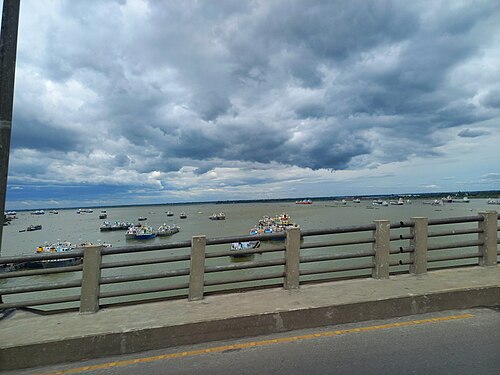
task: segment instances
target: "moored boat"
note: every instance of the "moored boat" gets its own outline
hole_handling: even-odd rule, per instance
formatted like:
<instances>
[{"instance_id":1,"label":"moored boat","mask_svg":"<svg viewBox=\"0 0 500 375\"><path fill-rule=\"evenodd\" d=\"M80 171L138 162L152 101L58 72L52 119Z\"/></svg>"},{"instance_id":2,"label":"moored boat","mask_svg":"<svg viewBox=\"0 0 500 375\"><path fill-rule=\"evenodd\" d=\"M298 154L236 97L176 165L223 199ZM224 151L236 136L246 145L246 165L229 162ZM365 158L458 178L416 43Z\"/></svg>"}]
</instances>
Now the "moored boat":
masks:
<instances>
[{"instance_id":1,"label":"moored boat","mask_svg":"<svg viewBox=\"0 0 500 375\"><path fill-rule=\"evenodd\" d=\"M172 211L168 211L166 212L167 216L170 216L168 217L173 216L174 216L174 213Z\"/></svg>"},{"instance_id":2,"label":"moored boat","mask_svg":"<svg viewBox=\"0 0 500 375\"><path fill-rule=\"evenodd\" d=\"M179 219L185 219L187 218L187 214L185 212L181 212L179 217L181 218Z\"/></svg>"},{"instance_id":3,"label":"moored boat","mask_svg":"<svg viewBox=\"0 0 500 375\"><path fill-rule=\"evenodd\" d=\"M221 212L217 213L213 213L209 218L211 220L225 220L226 216L225 217L225 213Z\"/></svg>"},{"instance_id":4,"label":"moored boat","mask_svg":"<svg viewBox=\"0 0 500 375\"><path fill-rule=\"evenodd\" d=\"M261 247L260 246L260 241L248 241L246 242L235 242L231 244L231 248L229 249L233 252L230 256L235 258L238 257L246 257L252 255L252 253L248 253L244 251L253 249Z\"/></svg>"},{"instance_id":5,"label":"moored boat","mask_svg":"<svg viewBox=\"0 0 500 375\"><path fill-rule=\"evenodd\" d=\"M313 203L312 200L308 199L303 199L305 200L300 200L295 202L295 204L297 204L308 205Z\"/></svg>"},{"instance_id":6,"label":"moored boat","mask_svg":"<svg viewBox=\"0 0 500 375\"><path fill-rule=\"evenodd\" d=\"M174 224L172 225L168 225L165 223L159 227L157 233L158 236L162 237L166 236L170 236L174 234L179 232L180 228L180 227Z\"/></svg>"},{"instance_id":7,"label":"moored boat","mask_svg":"<svg viewBox=\"0 0 500 375\"><path fill-rule=\"evenodd\" d=\"M128 228L125 234L125 238L128 239L136 239L136 237L137 231L139 227L133 226L132 226Z\"/></svg>"},{"instance_id":8,"label":"moored boat","mask_svg":"<svg viewBox=\"0 0 500 375\"><path fill-rule=\"evenodd\" d=\"M28 268L52 268L68 266L82 264L83 258L79 256L77 257L53 259L36 260L28 262L24 265ZM61 242L57 242L47 246L40 246L36 249L36 253L39 254L66 253L81 247L76 246L67 241L63 241Z\"/></svg>"},{"instance_id":9,"label":"moored boat","mask_svg":"<svg viewBox=\"0 0 500 375\"><path fill-rule=\"evenodd\" d=\"M110 231L112 230L112 226L111 222L107 221L105 221L101 224L100 229L100 231Z\"/></svg>"},{"instance_id":10,"label":"moored boat","mask_svg":"<svg viewBox=\"0 0 500 375\"><path fill-rule=\"evenodd\" d=\"M26 231L33 231L40 230L42 229L42 225L38 224L39 225L31 225L27 227Z\"/></svg>"},{"instance_id":11,"label":"moored boat","mask_svg":"<svg viewBox=\"0 0 500 375\"><path fill-rule=\"evenodd\" d=\"M144 226L137 228L137 229L135 238L138 240L143 240L152 239L156 237L156 233L153 231L152 227L148 226Z\"/></svg>"}]
</instances>

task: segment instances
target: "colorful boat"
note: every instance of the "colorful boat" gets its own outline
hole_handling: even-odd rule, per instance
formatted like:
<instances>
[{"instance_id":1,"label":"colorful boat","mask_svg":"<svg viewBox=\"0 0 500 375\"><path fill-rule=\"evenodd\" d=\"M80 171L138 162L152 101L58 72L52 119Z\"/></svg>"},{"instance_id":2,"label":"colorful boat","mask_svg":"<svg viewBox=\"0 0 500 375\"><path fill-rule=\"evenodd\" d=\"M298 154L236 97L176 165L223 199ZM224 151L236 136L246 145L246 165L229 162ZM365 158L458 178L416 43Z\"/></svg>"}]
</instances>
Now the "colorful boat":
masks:
<instances>
[{"instance_id":1,"label":"colorful boat","mask_svg":"<svg viewBox=\"0 0 500 375\"><path fill-rule=\"evenodd\" d=\"M148 226L144 226L137 228L137 230L135 238L138 240L143 240L152 239L156 237L156 233L153 231L152 227Z\"/></svg>"},{"instance_id":2,"label":"colorful boat","mask_svg":"<svg viewBox=\"0 0 500 375\"><path fill-rule=\"evenodd\" d=\"M295 202L295 204L308 205L313 203L312 200L308 199L303 199L305 200L300 200Z\"/></svg>"}]
</instances>

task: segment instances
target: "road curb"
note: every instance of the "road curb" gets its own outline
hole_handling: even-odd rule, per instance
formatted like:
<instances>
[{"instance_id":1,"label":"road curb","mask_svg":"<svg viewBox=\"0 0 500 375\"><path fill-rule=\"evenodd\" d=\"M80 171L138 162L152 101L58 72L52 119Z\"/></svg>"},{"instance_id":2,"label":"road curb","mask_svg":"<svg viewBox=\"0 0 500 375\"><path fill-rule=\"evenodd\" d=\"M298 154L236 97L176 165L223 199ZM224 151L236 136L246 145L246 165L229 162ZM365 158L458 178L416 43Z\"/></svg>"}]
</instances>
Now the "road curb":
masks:
<instances>
[{"instance_id":1,"label":"road curb","mask_svg":"<svg viewBox=\"0 0 500 375\"><path fill-rule=\"evenodd\" d=\"M416 295L408 294L397 297L375 300L318 307L300 308L287 311L282 311L170 326L145 328L137 330L100 334L10 347L0 349L0 370L12 370L109 356L221 340L255 336L308 328L406 316L408 315L478 307L491 307L500 305L500 285L460 289Z\"/></svg>"}]
</instances>

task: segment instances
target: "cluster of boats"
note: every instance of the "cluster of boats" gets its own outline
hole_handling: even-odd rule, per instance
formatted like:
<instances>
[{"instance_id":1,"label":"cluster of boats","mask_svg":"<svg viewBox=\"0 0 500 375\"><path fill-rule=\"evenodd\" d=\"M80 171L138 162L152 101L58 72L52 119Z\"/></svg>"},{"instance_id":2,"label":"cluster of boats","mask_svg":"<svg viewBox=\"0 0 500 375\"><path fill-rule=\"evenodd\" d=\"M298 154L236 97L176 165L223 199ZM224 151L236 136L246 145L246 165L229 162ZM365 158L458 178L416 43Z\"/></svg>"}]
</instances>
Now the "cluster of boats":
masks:
<instances>
[{"instance_id":1,"label":"cluster of boats","mask_svg":"<svg viewBox=\"0 0 500 375\"><path fill-rule=\"evenodd\" d=\"M289 227L295 226L298 224L292 223L290 216L286 212L273 217L267 216L263 216L253 228L249 231L250 235L255 235L284 232ZM230 256L235 258L240 257L246 257L252 254L245 251L249 250L259 248L261 243L258 241L232 242L230 250L234 252Z\"/></svg>"},{"instance_id":2,"label":"cluster of boats","mask_svg":"<svg viewBox=\"0 0 500 375\"><path fill-rule=\"evenodd\" d=\"M500 205L500 199L489 199L487 202L487 204L496 205Z\"/></svg>"},{"instance_id":3,"label":"cluster of boats","mask_svg":"<svg viewBox=\"0 0 500 375\"><path fill-rule=\"evenodd\" d=\"M33 269L52 268L70 266L81 264L84 259L80 256L74 256L74 257L34 260L18 263L3 264L0 268L0 272L10 272L25 269ZM68 241L59 241L48 245L38 246L34 252L38 255L70 253L72 251L82 249L88 246L93 246L94 244L90 242L86 242L79 244L73 244ZM99 243L100 246L111 247L111 245L106 243Z\"/></svg>"},{"instance_id":4,"label":"cluster of boats","mask_svg":"<svg viewBox=\"0 0 500 375\"><path fill-rule=\"evenodd\" d=\"M101 224L100 229L100 231L109 231L126 230L132 226L134 226L134 224L128 222L114 221L116 222L112 223L109 221L105 221Z\"/></svg>"},{"instance_id":5,"label":"cluster of boats","mask_svg":"<svg viewBox=\"0 0 500 375\"><path fill-rule=\"evenodd\" d=\"M174 224L169 225L165 223L159 226L156 232L151 226L145 225L130 226L127 230L125 237L126 239L145 240L154 238L158 236L163 237L170 236L180 231L180 227Z\"/></svg>"},{"instance_id":6,"label":"cluster of boats","mask_svg":"<svg viewBox=\"0 0 500 375\"><path fill-rule=\"evenodd\" d=\"M265 234L274 233L279 233L285 231L288 227L292 226L296 226L296 224L292 223L289 215L285 213L272 217L268 216L264 216L259 221L250 231L251 235Z\"/></svg>"}]
</instances>

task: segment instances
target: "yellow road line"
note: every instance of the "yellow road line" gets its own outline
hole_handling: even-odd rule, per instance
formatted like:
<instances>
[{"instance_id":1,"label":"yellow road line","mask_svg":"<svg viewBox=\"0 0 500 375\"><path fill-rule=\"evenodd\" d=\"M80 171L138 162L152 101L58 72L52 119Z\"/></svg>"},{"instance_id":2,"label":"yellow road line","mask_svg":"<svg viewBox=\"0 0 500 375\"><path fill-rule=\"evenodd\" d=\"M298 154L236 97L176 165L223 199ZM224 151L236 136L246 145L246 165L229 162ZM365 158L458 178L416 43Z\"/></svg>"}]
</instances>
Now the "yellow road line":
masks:
<instances>
[{"instance_id":1,"label":"yellow road line","mask_svg":"<svg viewBox=\"0 0 500 375\"><path fill-rule=\"evenodd\" d=\"M84 372L115 367L121 367L135 364L152 362L162 360L172 359L226 351L230 350L243 349L297 341L302 340L308 340L323 337L328 337L347 334L373 331L401 327L411 326L471 318L475 316L471 314L464 314L462 315L453 315L449 316L425 319L371 326L340 330L286 337L268 340L257 341L216 347L154 356L106 363L95 365L86 366L70 369L47 373L44 375L57 375L76 374Z\"/></svg>"}]
</instances>

